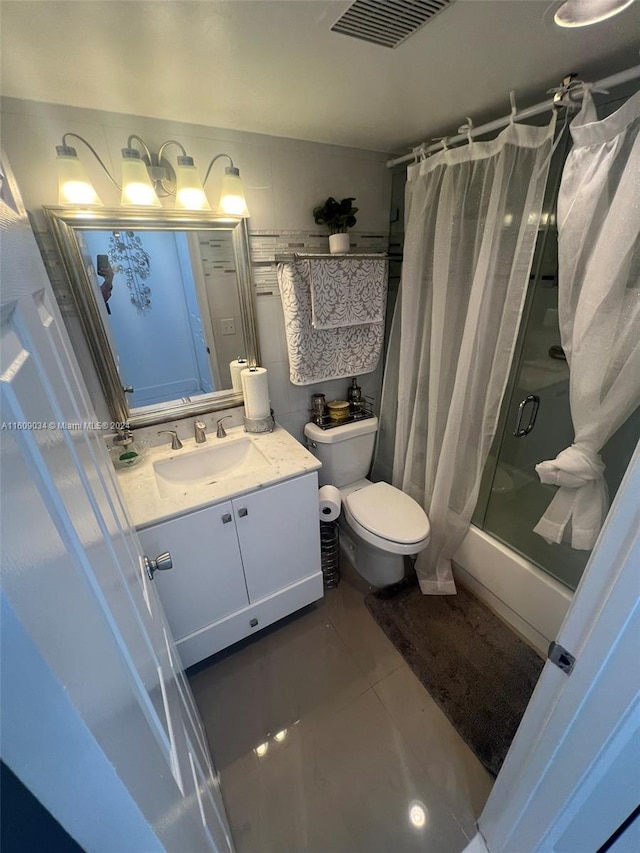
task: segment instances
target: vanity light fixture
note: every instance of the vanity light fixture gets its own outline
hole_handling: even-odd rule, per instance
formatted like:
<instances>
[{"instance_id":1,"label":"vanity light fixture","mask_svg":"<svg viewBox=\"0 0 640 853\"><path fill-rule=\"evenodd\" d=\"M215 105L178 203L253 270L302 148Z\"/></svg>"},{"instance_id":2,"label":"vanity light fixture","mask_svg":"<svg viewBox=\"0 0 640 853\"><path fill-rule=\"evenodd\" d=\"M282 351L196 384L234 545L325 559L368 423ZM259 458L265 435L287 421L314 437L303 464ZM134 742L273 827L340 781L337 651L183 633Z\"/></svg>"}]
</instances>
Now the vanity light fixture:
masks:
<instances>
[{"instance_id":1,"label":"vanity light fixture","mask_svg":"<svg viewBox=\"0 0 640 853\"><path fill-rule=\"evenodd\" d=\"M601 22L618 14L632 4L635 0L566 0L554 13L554 21L558 26L568 28L575 28L589 26Z\"/></svg>"},{"instance_id":2,"label":"vanity light fixture","mask_svg":"<svg viewBox=\"0 0 640 853\"><path fill-rule=\"evenodd\" d=\"M163 207L159 197L175 196L175 208L181 210L212 210L203 188L215 162L222 157L227 157L230 165L225 168L218 207L219 213L245 217L250 216L239 171L228 154L218 154L209 163L204 180L201 181L193 160L177 140L168 140L161 145L157 154L153 154L142 138L134 134L129 136L126 147L122 149L122 183L117 182L93 147L83 138L73 133L63 135L62 145L56 147L57 155L59 186L58 201L60 205L103 206L78 157L76 149L67 144L67 139L72 136L81 141L87 146L109 178L121 192L121 205L125 207ZM180 150L175 170L163 156L165 149L171 145L176 145Z\"/></svg>"}]
</instances>

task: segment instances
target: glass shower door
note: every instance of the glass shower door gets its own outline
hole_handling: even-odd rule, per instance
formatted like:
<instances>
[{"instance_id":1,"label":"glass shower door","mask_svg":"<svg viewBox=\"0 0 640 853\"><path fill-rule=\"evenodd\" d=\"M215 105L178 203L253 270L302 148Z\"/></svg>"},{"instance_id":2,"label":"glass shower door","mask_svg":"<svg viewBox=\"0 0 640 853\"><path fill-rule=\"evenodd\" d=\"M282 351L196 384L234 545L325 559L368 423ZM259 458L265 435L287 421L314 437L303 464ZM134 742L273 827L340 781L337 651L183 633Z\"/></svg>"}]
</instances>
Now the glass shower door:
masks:
<instances>
[{"instance_id":1,"label":"glass shower door","mask_svg":"<svg viewBox=\"0 0 640 853\"><path fill-rule=\"evenodd\" d=\"M498 430L485 471L473 522L570 588L575 589L591 552L575 550L567 544L549 544L533 530L554 495L557 487L540 483L534 467L537 463L553 458L573 441L574 434L569 403L569 370L561 348L558 320L557 237L554 215L558 173L565 156L560 156L549 182L550 205L546 203L533 266L532 278L522 323L518 348L501 412ZM637 409L602 450L610 501L614 497L640 436L640 409Z\"/></svg>"}]
</instances>

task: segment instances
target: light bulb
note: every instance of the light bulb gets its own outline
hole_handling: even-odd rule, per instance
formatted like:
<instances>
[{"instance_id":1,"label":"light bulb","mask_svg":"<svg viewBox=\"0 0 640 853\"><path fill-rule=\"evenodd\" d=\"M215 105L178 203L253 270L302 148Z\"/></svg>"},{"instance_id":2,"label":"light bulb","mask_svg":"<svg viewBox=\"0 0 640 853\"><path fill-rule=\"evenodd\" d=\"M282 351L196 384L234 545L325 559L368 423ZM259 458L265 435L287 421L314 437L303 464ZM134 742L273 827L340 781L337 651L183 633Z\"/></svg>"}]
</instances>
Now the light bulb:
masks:
<instances>
[{"instance_id":1,"label":"light bulb","mask_svg":"<svg viewBox=\"0 0 640 853\"><path fill-rule=\"evenodd\" d=\"M554 15L554 21L559 27L574 28L588 26L599 23L620 13L635 0L566 0L557 10Z\"/></svg>"},{"instance_id":2,"label":"light bulb","mask_svg":"<svg viewBox=\"0 0 640 853\"><path fill-rule=\"evenodd\" d=\"M222 180L219 207L219 212L237 216L248 217L249 213L244 194L243 186L239 174L239 170L232 166L225 168L225 173Z\"/></svg>"},{"instance_id":3,"label":"light bulb","mask_svg":"<svg viewBox=\"0 0 640 853\"><path fill-rule=\"evenodd\" d=\"M210 210L210 205L206 197L203 186L192 158L187 156L179 156L176 172L176 201L175 205L176 209L195 210Z\"/></svg>"},{"instance_id":4,"label":"light bulb","mask_svg":"<svg viewBox=\"0 0 640 853\"><path fill-rule=\"evenodd\" d=\"M95 190L88 178L74 148L70 146L62 145L56 147L58 172L58 201L59 205L72 204L86 206L102 206L102 203Z\"/></svg>"},{"instance_id":5,"label":"light bulb","mask_svg":"<svg viewBox=\"0 0 640 853\"><path fill-rule=\"evenodd\" d=\"M155 192L145 164L141 158L139 152L135 149L122 149L122 186L121 205L126 206L151 206L159 208L161 204Z\"/></svg>"}]
</instances>

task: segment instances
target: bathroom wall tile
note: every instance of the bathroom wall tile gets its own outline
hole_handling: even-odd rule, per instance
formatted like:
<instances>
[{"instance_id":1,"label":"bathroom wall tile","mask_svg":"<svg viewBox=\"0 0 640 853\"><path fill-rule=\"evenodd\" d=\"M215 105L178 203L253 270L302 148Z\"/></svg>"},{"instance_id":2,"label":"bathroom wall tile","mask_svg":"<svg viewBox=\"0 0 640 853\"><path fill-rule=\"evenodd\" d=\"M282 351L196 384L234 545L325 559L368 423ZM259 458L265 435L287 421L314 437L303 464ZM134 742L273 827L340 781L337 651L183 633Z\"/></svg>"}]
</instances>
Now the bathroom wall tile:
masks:
<instances>
[{"instance_id":1,"label":"bathroom wall tile","mask_svg":"<svg viewBox=\"0 0 640 853\"><path fill-rule=\"evenodd\" d=\"M460 736L408 666L404 665L376 684L374 689L405 739L410 746L413 754L433 780L438 779L443 787L449 807L464 830L471 837L475 832L475 823L481 812L493 785L493 779Z\"/></svg>"},{"instance_id":2,"label":"bathroom wall tile","mask_svg":"<svg viewBox=\"0 0 640 853\"><path fill-rule=\"evenodd\" d=\"M357 200L353 203L358 207L357 220L357 229L365 231L381 230L387 233L389 229L389 216L391 189L391 181L388 171L382 162L349 156L337 156L332 157L331 168L336 184L345 195L352 196Z\"/></svg>"},{"instance_id":3,"label":"bathroom wall tile","mask_svg":"<svg viewBox=\"0 0 640 853\"><path fill-rule=\"evenodd\" d=\"M284 429L298 441L302 442L304 445L304 426L307 420L302 420L300 416L294 412L276 412L276 420L280 425Z\"/></svg>"},{"instance_id":4,"label":"bathroom wall tile","mask_svg":"<svg viewBox=\"0 0 640 853\"><path fill-rule=\"evenodd\" d=\"M304 430L304 426L309 420L310 415L308 409L305 410L291 411L283 417L277 420L295 439L304 444L305 443Z\"/></svg>"},{"instance_id":5,"label":"bathroom wall tile","mask_svg":"<svg viewBox=\"0 0 640 853\"><path fill-rule=\"evenodd\" d=\"M288 414L288 396L286 392L286 386L288 379L288 363L284 362L267 362L263 361L262 366L268 370L268 380L271 406L274 411L276 420L280 422L280 416Z\"/></svg>"},{"instance_id":6,"label":"bathroom wall tile","mask_svg":"<svg viewBox=\"0 0 640 853\"><path fill-rule=\"evenodd\" d=\"M281 303L278 296L258 296L255 302L262 363L266 365L266 362L283 361L287 359L286 343Z\"/></svg>"},{"instance_id":7,"label":"bathroom wall tile","mask_svg":"<svg viewBox=\"0 0 640 853\"><path fill-rule=\"evenodd\" d=\"M275 191L274 198L276 228L289 229L318 229L319 233L325 233L326 229L316 225L312 213L313 207L319 204L330 195L339 194L333 161L330 154L313 154L303 150L274 150L272 154L272 165Z\"/></svg>"}]
</instances>

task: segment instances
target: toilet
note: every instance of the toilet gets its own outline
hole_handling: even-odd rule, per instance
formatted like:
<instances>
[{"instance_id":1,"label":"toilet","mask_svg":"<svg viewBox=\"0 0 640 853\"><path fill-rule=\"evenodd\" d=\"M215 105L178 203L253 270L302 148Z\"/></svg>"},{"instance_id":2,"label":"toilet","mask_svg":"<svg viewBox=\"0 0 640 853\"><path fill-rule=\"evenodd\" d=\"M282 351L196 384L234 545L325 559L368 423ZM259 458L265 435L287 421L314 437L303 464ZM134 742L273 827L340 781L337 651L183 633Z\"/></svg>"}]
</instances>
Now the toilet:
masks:
<instances>
[{"instance_id":1,"label":"toilet","mask_svg":"<svg viewBox=\"0 0 640 853\"><path fill-rule=\"evenodd\" d=\"M398 489L384 482L373 483L365 477L371 464L378 425L378 418L372 417L363 420L338 426L325 430L313 423L307 423L304 429L308 448L322 463L319 478L320 485L334 484L340 491L342 499L342 511L339 522L341 548L359 573L374 587L382 588L398 582L404 578L404 556L417 554L427 546L430 533L430 525L428 517L416 501Z\"/></svg>"}]
</instances>

